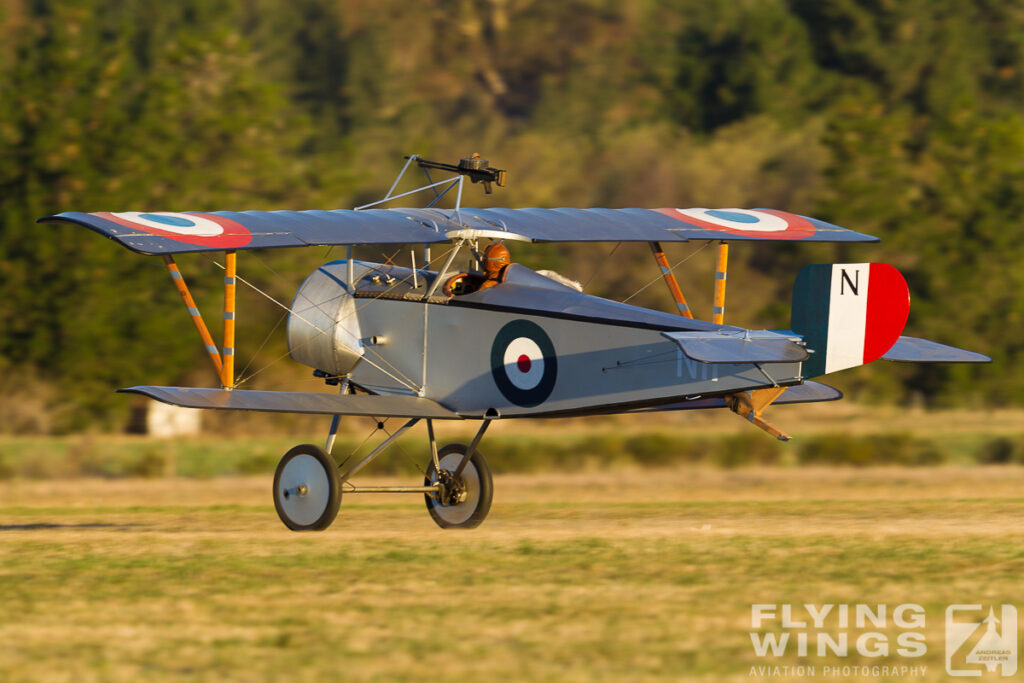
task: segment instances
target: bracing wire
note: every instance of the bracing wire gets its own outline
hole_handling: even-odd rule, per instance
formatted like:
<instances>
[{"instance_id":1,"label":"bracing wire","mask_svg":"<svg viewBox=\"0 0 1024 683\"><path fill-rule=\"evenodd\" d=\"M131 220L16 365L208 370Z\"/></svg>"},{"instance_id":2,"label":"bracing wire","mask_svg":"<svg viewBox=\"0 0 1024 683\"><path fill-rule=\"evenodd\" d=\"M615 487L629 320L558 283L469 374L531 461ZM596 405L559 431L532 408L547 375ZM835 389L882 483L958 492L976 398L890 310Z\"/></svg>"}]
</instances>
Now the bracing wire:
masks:
<instances>
[{"instance_id":1,"label":"bracing wire","mask_svg":"<svg viewBox=\"0 0 1024 683\"><path fill-rule=\"evenodd\" d=\"M275 324L265 337L255 352L251 354L247 363L238 374L239 377L244 376L247 371L256 357L263 349L267 344L283 321L287 318L287 313L282 313Z\"/></svg>"},{"instance_id":2,"label":"bracing wire","mask_svg":"<svg viewBox=\"0 0 1024 683\"><path fill-rule=\"evenodd\" d=\"M239 275L237 280L282 309L288 314L294 315L305 323L318 330L322 334L328 334L338 325L359 312L363 308L391 291L402 282L397 282L357 307L353 312L334 321L328 329L321 329L301 316L290 306L283 303L245 278ZM401 376L397 376L364 355L364 360L387 376L417 392L422 389L416 383L371 349L375 356ZM234 385L236 388L247 382L290 355L293 349L267 363L262 367L247 375L245 373L251 365L252 357L240 374ZM670 273L697 255L711 243L706 241L702 246L670 267ZM625 304L664 277L659 275L621 301ZM423 265L428 268L435 263L447 257L455 247L454 244L451 248L436 256ZM621 245L620 241L605 257L588 280L587 285L596 276L602 264L610 258ZM256 355L264 348L284 317L282 316L257 350ZM281 280L285 279L261 259L256 258L258 262ZM207 256L209 261L223 270L224 265ZM389 264L400 250L385 258ZM309 339L304 344L312 343L313 339Z\"/></svg>"},{"instance_id":3,"label":"bracing wire","mask_svg":"<svg viewBox=\"0 0 1024 683\"><path fill-rule=\"evenodd\" d=\"M705 249L711 242L706 240L703 245L681 260L669 268L667 272L672 272L677 268L685 263ZM663 274L656 277L629 296L621 301L621 303L626 303L644 291L655 283L664 278L664 274Z\"/></svg>"},{"instance_id":4,"label":"bracing wire","mask_svg":"<svg viewBox=\"0 0 1024 683\"><path fill-rule=\"evenodd\" d=\"M386 434L388 432L382 428L389 418L386 418L382 421L374 417L372 418L375 422L375 426L367 435L358 446L356 446L342 462L339 468L359 452L379 430L384 430ZM356 488L349 480L344 483L349 486L353 491Z\"/></svg>"},{"instance_id":5,"label":"bracing wire","mask_svg":"<svg viewBox=\"0 0 1024 683\"><path fill-rule=\"evenodd\" d=\"M295 312L293 308L281 302L246 279L239 275L238 280L290 314L294 315L316 329L322 334L327 334L336 326L342 323L349 317L358 313L363 308L391 291L402 282L397 282L356 308L353 312L334 321L330 327L326 330L321 329ZM370 359L364 356L364 360L387 376L417 392L422 388L395 368L393 369L405 379L397 377ZM283 354L246 376L239 378L233 386L237 387L248 381L290 355L290 352ZM454 244L451 248L433 258L424 265L428 267L447 256L455 248ZM209 261L218 267L224 270L224 265L207 256ZM276 275L280 276L268 265L257 259L265 267ZM399 252L397 251L388 258L389 262ZM393 368L391 364L382 358L380 359ZM303 343L310 343L314 339L310 339ZM266 344L266 340L260 349Z\"/></svg>"},{"instance_id":6,"label":"bracing wire","mask_svg":"<svg viewBox=\"0 0 1024 683\"><path fill-rule=\"evenodd\" d=\"M622 244L622 241L616 243L614 247L607 253L597 265L590 276L582 285L584 290L588 287L591 282L601 271L604 265L619 248Z\"/></svg>"}]
</instances>

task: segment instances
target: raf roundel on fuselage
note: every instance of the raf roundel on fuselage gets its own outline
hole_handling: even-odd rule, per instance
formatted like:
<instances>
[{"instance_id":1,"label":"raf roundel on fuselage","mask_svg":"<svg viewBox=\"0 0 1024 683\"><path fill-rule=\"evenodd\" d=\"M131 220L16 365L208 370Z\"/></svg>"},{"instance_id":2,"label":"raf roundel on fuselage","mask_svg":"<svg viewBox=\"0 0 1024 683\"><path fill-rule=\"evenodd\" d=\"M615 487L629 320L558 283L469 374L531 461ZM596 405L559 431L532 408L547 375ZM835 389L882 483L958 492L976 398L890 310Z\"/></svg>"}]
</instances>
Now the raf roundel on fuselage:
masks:
<instances>
[{"instance_id":1,"label":"raf roundel on fuselage","mask_svg":"<svg viewBox=\"0 0 1024 683\"><path fill-rule=\"evenodd\" d=\"M492 375L503 396L516 405L523 407L535 407L544 402L551 394L557 378L557 355L551 339L538 324L524 319L516 319L501 327L492 343L491 358Z\"/></svg>"},{"instance_id":2,"label":"raf roundel on fuselage","mask_svg":"<svg viewBox=\"0 0 1024 683\"><path fill-rule=\"evenodd\" d=\"M804 216L767 209L646 209L566 208L464 209L401 209L211 212L69 212L43 217L40 222L66 222L86 227L143 254L167 254L234 249L370 244L426 244L450 241L453 237L483 234L491 238L538 242L680 242L692 240L778 240L828 242L876 242L877 238Z\"/></svg>"}]
</instances>

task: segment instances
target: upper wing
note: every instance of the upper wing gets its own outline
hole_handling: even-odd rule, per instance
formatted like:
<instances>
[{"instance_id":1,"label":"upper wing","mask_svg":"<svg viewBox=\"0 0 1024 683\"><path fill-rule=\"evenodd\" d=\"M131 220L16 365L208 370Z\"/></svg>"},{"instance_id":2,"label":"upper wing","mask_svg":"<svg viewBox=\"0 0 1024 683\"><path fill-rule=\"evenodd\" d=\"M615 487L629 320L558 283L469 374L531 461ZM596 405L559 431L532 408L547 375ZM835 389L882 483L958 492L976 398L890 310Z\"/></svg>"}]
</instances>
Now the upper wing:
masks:
<instances>
[{"instance_id":1,"label":"upper wing","mask_svg":"<svg viewBox=\"0 0 1024 683\"><path fill-rule=\"evenodd\" d=\"M462 419L459 415L429 399L412 396L348 395L307 392L295 392L213 389L209 388L148 386L138 386L118 390L125 393L137 393L171 405L191 408L334 415L349 415L381 417L413 417L433 419Z\"/></svg>"},{"instance_id":2,"label":"upper wing","mask_svg":"<svg viewBox=\"0 0 1024 683\"><path fill-rule=\"evenodd\" d=\"M143 254L159 254L323 245L442 243L461 236L482 236L540 242L662 241L715 240L785 240L831 242L878 242L875 237L848 230L812 218L766 209L640 209L570 208L480 209L464 208L458 211L450 209L387 209L315 211L173 212L68 212L40 218L38 222L63 222L84 226Z\"/></svg>"}]
</instances>

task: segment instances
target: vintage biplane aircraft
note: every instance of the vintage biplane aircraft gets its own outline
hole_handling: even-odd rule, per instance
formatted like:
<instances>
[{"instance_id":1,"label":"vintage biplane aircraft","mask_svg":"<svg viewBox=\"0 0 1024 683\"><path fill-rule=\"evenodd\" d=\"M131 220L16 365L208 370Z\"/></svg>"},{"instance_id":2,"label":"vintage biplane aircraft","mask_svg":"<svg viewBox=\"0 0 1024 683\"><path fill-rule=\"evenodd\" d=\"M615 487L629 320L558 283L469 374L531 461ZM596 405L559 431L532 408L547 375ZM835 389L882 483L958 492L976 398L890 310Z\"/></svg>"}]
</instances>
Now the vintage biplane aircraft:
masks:
<instances>
[{"instance_id":1,"label":"vintage biplane aircraft","mask_svg":"<svg viewBox=\"0 0 1024 683\"><path fill-rule=\"evenodd\" d=\"M281 520L292 530L323 530L336 518L343 492L420 492L435 523L446 528L471 528L483 522L492 502L490 467L477 448L490 423L498 419L582 416L613 413L728 408L780 440L790 438L763 417L768 405L836 400L841 392L810 379L880 359L915 362L990 362L986 356L902 334L909 312L909 288L897 269L882 263L820 264L806 266L795 279L790 330L751 330L723 323L729 241L874 242L878 239L811 218L770 209L462 208L464 180L503 186L506 174L475 155L453 166L411 156L382 200L352 210L207 212L66 212L38 220L82 225L139 253L161 256L217 369L220 388L137 386L120 390L189 408L305 413L333 416L325 447L300 444L284 455L274 477L273 498ZM236 259L238 251L316 245L347 246L347 258L319 265L302 284L288 309L287 338L291 358L309 367L338 393L260 391L237 388L234 374ZM570 281L516 264L503 265L497 273L481 260L483 244L527 242L648 242L678 308L676 315L587 295ZM350 479L395 439L424 419L431 453L422 486L354 486ZM718 243L713 320L694 320L660 244L699 240ZM224 251L224 342L219 352L173 259L179 253ZM406 423L343 474L331 454L341 416L408 417ZM415 245L409 267L353 259L353 245ZM436 447L433 420L481 420L472 443ZM372 208L426 189L434 192L429 206L418 209ZM424 170L428 183L407 193L393 194L412 162ZM431 270L431 247L448 245L439 270ZM434 207L452 188L457 196L453 210ZM475 267L464 273L451 270L461 252ZM435 183L431 169L455 174ZM415 265L421 244L423 268Z\"/></svg>"}]
</instances>

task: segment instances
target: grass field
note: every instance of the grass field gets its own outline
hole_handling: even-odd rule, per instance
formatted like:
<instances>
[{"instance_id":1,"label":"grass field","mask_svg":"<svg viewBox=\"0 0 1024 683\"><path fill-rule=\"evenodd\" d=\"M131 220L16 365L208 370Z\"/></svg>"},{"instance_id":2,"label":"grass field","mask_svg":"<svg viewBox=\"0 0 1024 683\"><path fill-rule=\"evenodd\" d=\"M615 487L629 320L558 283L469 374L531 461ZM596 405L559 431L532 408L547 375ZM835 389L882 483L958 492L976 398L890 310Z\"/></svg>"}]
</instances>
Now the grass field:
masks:
<instances>
[{"instance_id":1,"label":"grass field","mask_svg":"<svg viewBox=\"0 0 1024 683\"><path fill-rule=\"evenodd\" d=\"M270 502L270 476L207 478L16 480L0 482L0 680L620 680L751 680L751 666L813 664L823 681L822 665L905 664L928 668L898 680L943 680L943 613L947 603L1021 603L1024 568L1024 467L956 468L738 468L684 467L548 474L509 474L496 477L496 498L489 519L474 532L441 531L430 521L420 497L346 496L334 527L317 534L292 534L281 525ZM918 658L754 656L750 635L751 603L917 603L925 608L927 653ZM896 640L892 623L881 631Z\"/></svg>"}]
</instances>

